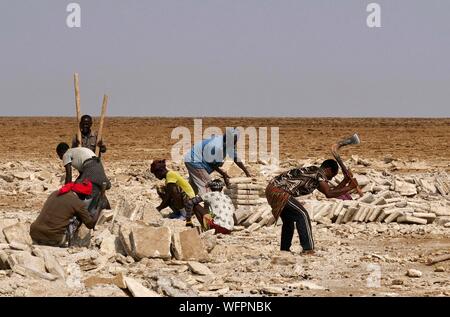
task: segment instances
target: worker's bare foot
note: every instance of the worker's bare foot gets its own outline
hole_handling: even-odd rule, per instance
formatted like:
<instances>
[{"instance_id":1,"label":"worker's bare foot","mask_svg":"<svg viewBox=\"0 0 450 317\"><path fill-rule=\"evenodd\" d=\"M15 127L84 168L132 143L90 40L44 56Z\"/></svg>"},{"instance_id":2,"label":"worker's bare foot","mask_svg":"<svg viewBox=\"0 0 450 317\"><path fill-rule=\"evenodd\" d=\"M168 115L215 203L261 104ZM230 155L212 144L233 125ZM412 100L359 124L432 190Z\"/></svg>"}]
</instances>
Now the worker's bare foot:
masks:
<instances>
[{"instance_id":1,"label":"worker's bare foot","mask_svg":"<svg viewBox=\"0 0 450 317\"><path fill-rule=\"evenodd\" d=\"M315 255L315 251L313 250L306 250L308 251L304 251L303 250L302 255Z\"/></svg>"}]
</instances>

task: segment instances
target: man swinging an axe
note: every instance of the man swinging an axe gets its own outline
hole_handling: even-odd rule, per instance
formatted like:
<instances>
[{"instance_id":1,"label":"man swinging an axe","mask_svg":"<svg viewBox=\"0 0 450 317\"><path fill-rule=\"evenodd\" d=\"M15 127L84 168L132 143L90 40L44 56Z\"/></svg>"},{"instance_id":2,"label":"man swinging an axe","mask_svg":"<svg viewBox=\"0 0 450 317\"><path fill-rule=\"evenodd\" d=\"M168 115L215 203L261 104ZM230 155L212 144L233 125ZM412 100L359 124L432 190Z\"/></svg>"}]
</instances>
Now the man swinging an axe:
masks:
<instances>
[{"instance_id":1,"label":"man swinging an axe","mask_svg":"<svg viewBox=\"0 0 450 317\"><path fill-rule=\"evenodd\" d=\"M291 169L277 176L269 182L265 192L267 200L272 209L272 214L277 221L280 216L283 222L281 236L281 251L290 251L295 225L300 238L300 242L304 254L310 254L314 253L314 242L312 232L311 222L307 210L294 198L312 193L316 188L328 198L337 198L349 193L358 187L357 181L351 177L351 173L345 168L343 181L335 187L332 187L327 183L338 174L339 165L344 166L340 157L335 155L338 160L328 159L322 162L321 166L311 166ZM333 146L333 154L337 153L337 151L341 146L360 143L358 137L358 143L352 143L356 140L339 142L337 146Z\"/></svg>"}]
</instances>

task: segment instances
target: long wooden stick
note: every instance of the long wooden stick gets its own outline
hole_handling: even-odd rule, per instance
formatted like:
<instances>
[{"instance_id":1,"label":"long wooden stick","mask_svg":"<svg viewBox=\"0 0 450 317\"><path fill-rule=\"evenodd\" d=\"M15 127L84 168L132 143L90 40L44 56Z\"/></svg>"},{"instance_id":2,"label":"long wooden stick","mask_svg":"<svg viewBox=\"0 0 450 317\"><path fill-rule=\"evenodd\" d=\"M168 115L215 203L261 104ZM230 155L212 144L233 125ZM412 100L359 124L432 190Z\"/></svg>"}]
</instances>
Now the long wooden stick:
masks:
<instances>
[{"instance_id":1,"label":"long wooden stick","mask_svg":"<svg viewBox=\"0 0 450 317\"><path fill-rule=\"evenodd\" d=\"M81 147L82 145L81 131L79 126L81 119L80 100L79 81L79 74L75 72L74 77L75 97L76 106L77 124L77 135L78 143L79 141L78 147Z\"/></svg>"},{"instance_id":2,"label":"long wooden stick","mask_svg":"<svg viewBox=\"0 0 450 317\"><path fill-rule=\"evenodd\" d=\"M104 123L104 119L106 111L108 100L108 96L106 95L104 95L103 100L101 114L100 122L99 126L99 130L97 136L97 140L96 149L95 153L97 157L99 156L100 152L100 148L98 144L102 139L103 127Z\"/></svg>"}]
</instances>

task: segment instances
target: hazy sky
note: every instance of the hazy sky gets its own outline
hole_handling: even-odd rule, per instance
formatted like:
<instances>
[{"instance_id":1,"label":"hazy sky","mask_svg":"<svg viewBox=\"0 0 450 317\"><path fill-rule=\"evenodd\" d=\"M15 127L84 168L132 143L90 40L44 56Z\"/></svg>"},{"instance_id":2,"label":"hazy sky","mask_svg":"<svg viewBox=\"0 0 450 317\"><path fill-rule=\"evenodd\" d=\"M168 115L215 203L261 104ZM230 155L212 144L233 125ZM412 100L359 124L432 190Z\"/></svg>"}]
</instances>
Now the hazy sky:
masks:
<instances>
[{"instance_id":1,"label":"hazy sky","mask_svg":"<svg viewBox=\"0 0 450 317\"><path fill-rule=\"evenodd\" d=\"M353 0L83 0L74 1L53 0L0 0L0 115L74 115L73 72L80 72L82 112L97 115L100 111L103 92L110 96L109 115L168 116L430 116L450 117L450 0L404 0L378 1L382 10L382 27L370 29L366 24L366 5L373 1ZM81 29L66 27L66 5L77 1L81 6Z\"/></svg>"}]
</instances>

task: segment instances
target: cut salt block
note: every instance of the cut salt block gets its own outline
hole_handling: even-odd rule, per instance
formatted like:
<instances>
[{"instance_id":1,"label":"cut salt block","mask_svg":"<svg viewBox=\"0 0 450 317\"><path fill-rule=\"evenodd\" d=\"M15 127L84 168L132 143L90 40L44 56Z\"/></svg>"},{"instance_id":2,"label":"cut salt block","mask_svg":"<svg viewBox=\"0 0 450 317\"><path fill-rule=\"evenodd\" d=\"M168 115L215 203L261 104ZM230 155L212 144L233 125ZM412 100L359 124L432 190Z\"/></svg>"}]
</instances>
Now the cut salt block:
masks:
<instances>
[{"instance_id":1,"label":"cut salt block","mask_svg":"<svg viewBox=\"0 0 450 317\"><path fill-rule=\"evenodd\" d=\"M155 258L170 259L171 257L170 247L171 243L171 232L169 227L165 227L138 226L140 227L134 227L131 229L130 240L131 248L135 258L139 260L143 258Z\"/></svg>"},{"instance_id":2,"label":"cut salt block","mask_svg":"<svg viewBox=\"0 0 450 317\"><path fill-rule=\"evenodd\" d=\"M382 207L376 207L372 212L369 217L369 221L371 222L375 221L378 217L382 210Z\"/></svg>"},{"instance_id":3,"label":"cut salt block","mask_svg":"<svg viewBox=\"0 0 450 317\"><path fill-rule=\"evenodd\" d=\"M342 223L346 213L347 213L348 209L342 208L337 218L336 219L335 223L340 224Z\"/></svg>"},{"instance_id":4,"label":"cut salt block","mask_svg":"<svg viewBox=\"0 0 450 317\"><path fill-rule=\"evenodd\" d=\"M404 216L400 216L397 220L398 223L402 223L419 224L426 224L428 220L412 216L406 215L402 215Z\"/></svg>"},{"instance_id":5,"label":"cut salt block","mask_svg":"<svg viewBox=\"0 0 450 317\"><path fill-rule=\"evenodd\" d=\"M185 261L190 260L202 262L210 260L205 246L204 245L196 228L192 228L183 231L174 233L172 236L172 250L174 255L177 260L181 260Z\"/></svg>"},{"instance_id":6,"label":"cut salt block","mask_svg":"<svg viewBox=\"0 0 450 317\"><path fill-rule=\"evenodd\" d=\"M229 195L229 197L233 200L245 200L252 201L257 200L259 199L259 195L248 195L239 194L235 195Z\"/></svg>"},{"instance_id":7,"label":"cut salt block","mask_svg":"<svg viewBox=\"0 0 450 317\"><path fill-rule=\"evenodd\" d=\"M253 213L248 219L242 224L247 227L254 223L264 214L266 210L262 209L261 209Z\"/></svg>"},{"instance_id":8,"label":"cut salt block","mask_svg":"<svg viewBox=\"0 0 450 317\"><path fill-rule=\"evenodd\" d=\"M376 199L372 202L370 203L373 205L385 205L387 203L384 197L380 197Z\"/></svg>"},{"instance_id":9,"label":"cut salt block","mask_svg":"<svg viewBox=\"0 0 450 317\"><path fill-rule=\"evenodd\" d=\"M385 223L390 223L394 221L400 216L402 215L402 212L398 211L395 211L392 213L386 218L384 220Z\"/></svg>"},{"instance_id":10,"label":"cut salt block","mask_svg":"<svg viewBox=\"0 0 450 317\"><path fill-rule=\"evenodd\" d=\"M262 186L253 184L233 184L229 187L232 189L236 189L240 190L245 189L254 189L259 190L263 188Z\"/></svg>"},{"instance_id":11,"label":"cut salt block","mask_svg":"<svg viewBox=\"0 0 450 317\"><path fill-rule=\"evenodd\" d=\"M435 220L436 216L434 213L427 213L419 212L415 212L411 215L414 217L425 219L427 220L427 223L431 223Z\"/></svg>"},{"instance_id":12,"label":"cut salt block","mask_svg":"<svg viewBox=\"0 0 450 317\"><path fill-rule=\"evenodd\" d=\"M358 210L358 207L350 207L346 212L343 218L342 222L345 223L350 222L354 215Z\"/></svg>"},{"instance_id":13,"label":"cut salt block","mask_svg":"<svg viewBox=\"0 0 450 317\"><path fill-rule=\"evenodd\" d=\"M16 242L28 245L32 245L32 240L30 234L29 235L30 229L30 224L28 223L24 223L20 222L13 225L3 228L3 233L8 243Z\"/></svg>"},{"instance_id":14,"label":"cut salt block","mask_svg":"<svg viewBox=\"0 0 450 317\"><path fill-rule=\"evenodd\" d=\"M224 193L229 196L236 195L259 195L259 190L249 189L226 189L225 188Z\"/></svg>"},{"instance_id":15,"label":"cut salt block","mask_svg":"<svg viewBox=\"0 0 450 317\"><path fill-rule=\"evenodd\" d=\"M374 194L369 193L365 193L363 197L359 198L358 201L364 203L370 203L374 201L375 199L373 195Z\"/></svg>"},{"instance_id":16,"label":"cut salt block","mask_svg":"<svg viewBox=\"0 0 450 317\"><path fill-rule=\"evenodd\" d=\"M236 177L234 178L230 178L229 181L230 184L239 184L248 183L252 183L252 179L248 177Z\"/></svg>"}]
</instances>

